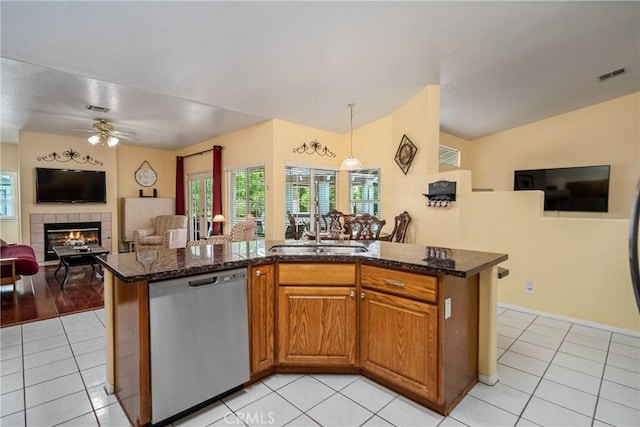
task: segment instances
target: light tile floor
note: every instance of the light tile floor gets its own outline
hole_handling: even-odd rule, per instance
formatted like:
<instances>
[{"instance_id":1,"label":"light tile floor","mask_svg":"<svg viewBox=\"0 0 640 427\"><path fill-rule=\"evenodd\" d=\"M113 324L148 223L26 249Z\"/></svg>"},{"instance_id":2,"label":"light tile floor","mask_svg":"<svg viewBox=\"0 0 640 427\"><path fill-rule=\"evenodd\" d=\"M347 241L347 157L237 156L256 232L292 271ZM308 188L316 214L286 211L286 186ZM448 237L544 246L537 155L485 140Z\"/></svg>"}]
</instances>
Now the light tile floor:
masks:
<instances>
[{"instance_id":1,"label":"light tile floor","mask_svg":"<svg viewBox=\"0 0 640 427\"><path fill-rule=\"evenodd\" d=\"M498 309L498 367L500 382L492 387L478 383L448 417L443 417L363 377L356 375L274 375L174 423L175 427L189 426L252 425L281 426L473 426L640 426L640 338L511 310ZM105 370L103 309L0 329L0 392L0 426L5 427L30 426L127 426L128 422L121 408L113 396L107 396L103 389Z\"/></svg>"}]
</instances>

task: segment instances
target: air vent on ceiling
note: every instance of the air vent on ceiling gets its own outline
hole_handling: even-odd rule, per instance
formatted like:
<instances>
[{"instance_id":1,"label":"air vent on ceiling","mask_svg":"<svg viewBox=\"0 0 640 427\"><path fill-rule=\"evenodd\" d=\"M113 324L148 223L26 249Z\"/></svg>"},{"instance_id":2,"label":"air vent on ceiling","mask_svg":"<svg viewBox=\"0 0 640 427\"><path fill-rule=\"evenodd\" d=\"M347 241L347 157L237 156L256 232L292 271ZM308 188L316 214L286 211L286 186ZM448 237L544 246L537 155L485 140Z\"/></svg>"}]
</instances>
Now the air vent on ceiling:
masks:
<instances>
[{"instance_id":1,"label":"air vent on ceiling","mask_svg":"<svg viewBox=\"0 0 640 427\"><path fill-rule=\"evenodd\" d=\"M601 81L606 80L624 73L626 72L625 68L621 68L611 72L601 75L597 78Z\"/></svg>"},{"instance_id":2,"label":"air vent on ceiling","mask_svg":"<svg viewBox=\"0 0 640 427\"><path fill-rule=\"evenodd\" d=\"M99 112L104 113L108 112L110 109L106 107L97 106L93 105L86 105L86 109L91 111L95 111Z\"/></svg>"}]
</instances>

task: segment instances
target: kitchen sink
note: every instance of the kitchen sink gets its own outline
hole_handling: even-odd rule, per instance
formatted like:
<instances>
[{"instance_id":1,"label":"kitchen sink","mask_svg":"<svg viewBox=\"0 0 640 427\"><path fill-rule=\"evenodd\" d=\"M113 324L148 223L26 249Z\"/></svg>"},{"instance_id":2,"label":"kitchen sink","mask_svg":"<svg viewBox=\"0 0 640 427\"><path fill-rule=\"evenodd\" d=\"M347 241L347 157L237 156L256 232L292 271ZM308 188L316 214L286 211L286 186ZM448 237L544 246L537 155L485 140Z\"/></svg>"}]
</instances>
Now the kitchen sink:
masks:
<instances>
[{"instance_id":1,"label":"kitchen sink","mask_svg":"<svg viewBox=\"0 0 640 427\"><path fill-rule=\"evenodd\" d=\"M268 250L269 253L275 253L287 255L346 255L367 252L367 248L363 246L351 245L316 244L311 243L309 244L284 244L271 246Z\"/></svg>"}]
</instances>

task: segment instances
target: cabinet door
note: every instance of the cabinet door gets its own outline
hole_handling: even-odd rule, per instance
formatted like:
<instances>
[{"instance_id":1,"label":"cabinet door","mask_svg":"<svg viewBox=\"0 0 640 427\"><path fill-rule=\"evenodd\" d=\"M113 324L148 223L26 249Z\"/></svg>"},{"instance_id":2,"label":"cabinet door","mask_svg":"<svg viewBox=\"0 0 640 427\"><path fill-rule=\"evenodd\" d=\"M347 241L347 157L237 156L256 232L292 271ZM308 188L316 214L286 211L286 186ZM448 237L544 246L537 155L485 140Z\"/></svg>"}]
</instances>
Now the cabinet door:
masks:
<instances>
[{"instance_id":1,"label":"cabinet door","mask_svg":"<svg viewBox=\"0 0 640 427\"><path fill-rule=\"evenodd\" d=\"M344 366L356 364L356 304L354 287L331 287L279 286L278 291L278 363L293 365L339 365Z\"/></svg>"},{"instance_id":2,"label":"cabinet door","mask_svg":"<svg viewBox=\"0 0 640 427\"><path fill-rule=\"evenodd\" d=\"M437 396L438 363L437 358L437 307L429 304L365 289L361 294L361 313L360 336L361 368L422 395L435 400Z\"/></svg>"},{"instance_id":3,"label":"cabinet door","mask_svg":"<svg viewBox=\"0 0 640 427\"><path fill-rule=\"evenodd\" d=\"M274 349L275 345L275 292L274 265L264 265L250 268L248 295L249 301L249 309L251 368L251 376L273 367L275 355Z\"/></svg>"}]
</instances>

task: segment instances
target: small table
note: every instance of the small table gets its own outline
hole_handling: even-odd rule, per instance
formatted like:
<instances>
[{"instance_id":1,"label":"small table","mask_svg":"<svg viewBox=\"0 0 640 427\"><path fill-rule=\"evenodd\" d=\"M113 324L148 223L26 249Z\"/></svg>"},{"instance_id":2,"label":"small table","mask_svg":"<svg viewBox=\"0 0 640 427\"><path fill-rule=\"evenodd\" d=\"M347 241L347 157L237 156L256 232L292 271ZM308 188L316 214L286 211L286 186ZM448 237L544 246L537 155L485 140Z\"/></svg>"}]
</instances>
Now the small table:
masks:
<instances>
[{"instance_id":1,"label":"small table","mask_svg":"<svg viewBox=\"0 0 640 427\"><path fill-rule=\"evenodd\" d=\"M86 249L78 249L81 247L67 246L53 246L52 249L58 257L60 262L57 269L54 273L54 277L60 282L62 289L68 279L69 271L69 267L74 266L78 266L91 265L93 272L95 272L96 256L107 254L110 251L96 244L90 244L85 246ZM61 283L57 276L58 272L63 265L65 268L65 273L64 278Z\"/></svg>"}]
</instances>

